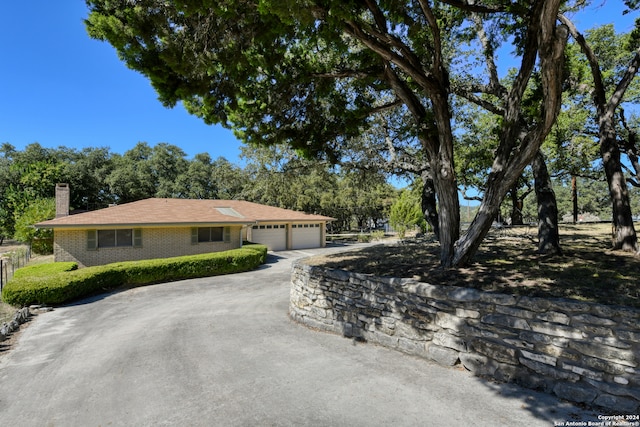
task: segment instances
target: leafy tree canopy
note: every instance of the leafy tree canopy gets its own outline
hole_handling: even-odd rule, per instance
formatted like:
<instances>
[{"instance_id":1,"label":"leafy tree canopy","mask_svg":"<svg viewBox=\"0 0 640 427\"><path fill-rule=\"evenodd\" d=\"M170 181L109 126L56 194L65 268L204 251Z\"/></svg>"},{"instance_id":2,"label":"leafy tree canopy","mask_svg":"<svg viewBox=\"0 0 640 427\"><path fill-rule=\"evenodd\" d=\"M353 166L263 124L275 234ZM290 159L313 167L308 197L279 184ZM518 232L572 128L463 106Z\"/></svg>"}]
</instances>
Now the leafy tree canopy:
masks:
<instances>
[{"instance_id":1,"label":"leafy tree canopy","mask_svg":"<svg viewBox=\"0 0 640 427\"><path fill-rule=\"evenodd\" d=\"M44 199L37 199L31 202L22 213L16 213L15 230L14 238L19 241L30 244L37 238L53 238L53 231L49 229L37 229L33 227L33 224L54 218L56 212L55 199L50 198Z\"/></svg>"},{"instance_id":2,"label":"leafy tree canopy","mask_svg":"<svg viewBox=\"0 0 640 427\"><path fill-rule=\"evenodd\" d=\"M90 0L87 27L90 36L111 42L127 65L147 76L165 105L171 106L181 100L189 111L208 122L233 127L243 140L255 144L284 143L309 155L337 162L354 138L370 132L379 113L396 109L411 119L406 123L410 136L420 142L420 161L428 160L430 176L423 181L437 192L440 209L441 262L446 265L460 265L468 262L489 228L501 199L536 152L559 110L561 56L567 33L555 23L561 0L535 0L511 3L489 1L480 3L408 1L325 1L261 0L253 3L242 0L205 1L111 0ZM481 106L501 116L497 148L480 215L459 242L459 208L453 151L452 96L454 92L477 100ZM510 88L497 86L494 60L496 48L508 41L523 60ZM475 68L464 51L470 44L481 47L477 60L488 68L479 79L455 76L466 68ZM523 95L534 72L538 73L540 96L535 106L525 104ZM519 120L526 108L533 124L524 129Z\"/></svg>"}]
</instances>

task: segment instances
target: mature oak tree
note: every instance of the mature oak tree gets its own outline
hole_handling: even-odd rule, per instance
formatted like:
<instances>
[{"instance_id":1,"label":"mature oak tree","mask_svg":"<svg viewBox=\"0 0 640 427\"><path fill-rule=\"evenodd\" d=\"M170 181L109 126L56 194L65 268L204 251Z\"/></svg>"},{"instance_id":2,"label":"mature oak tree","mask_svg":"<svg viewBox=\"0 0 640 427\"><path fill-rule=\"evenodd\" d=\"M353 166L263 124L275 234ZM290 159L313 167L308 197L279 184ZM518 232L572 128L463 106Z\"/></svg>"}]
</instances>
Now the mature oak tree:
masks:
<instances>
[{"instance_id":1,"label":"mature oak tree","mask_svg":"<svg viewBox=\"0 0 640 427\"><path fill-rule=\"evenodd\" d=\"M613 208L613 226L612 245L614 249L620 249L634 252L638 251L637 235L634 226L628 191L622 167L616 129L617 112L640 66L640 47L636 47L640 38L637 34L630 39L636 43L630 50L631 59L621 67L619 63L615 65L619 70L616 74L611 63L608 75L612 73L618 76L617 80L605 78L605 65L601 65L603 58L599 58L592 46L571 21L566 17L560 14L560 19L569 29L572 36L581 49L586 58L590 68L592 77L592 100L595 107L595 117L597 122L600 151L607 180ZM613 50L610 44L606 50Z\"/></svg>"},{"instance_id":2,"label":"mature oak tree","mask_svg":"<svg viewBox=\"0 0 640 427\"><path fill-rule=\"evenodd\" d=\"M120 0L89 0L88 32L93 37L109 41L129 66L147 76L167 107L181 100L189 111L209 122L234 127L243 140L256 143L284 142L311 155L324 156L335 162L352 138L369 130L371 117L387 109L404 109L410 114L412 130L429 165L429 171L438 200L442 266L458 266L468 263L489 229L505 194L534 156L556 118L560 105L562 56L567 37L566 29L555 24L561 0L531 0L518 3L414 0L396 1L362 0L343 1L245 0L200 1ZM454 135L452 129L452 65L457 57L454 41L469 36L470 21L480 15L487 25L515 31L514 41L521 61L512 86L505 93L496 87L490 61L488 77L463 91L493 94L494 100L486 106L500 112L499 143L478 214L465 234L460 236L460 216L454 160ZM542 93L538 119L524 132L521 125L523 95L534 72L539 74Z\"/></svg>"}]
</instances>

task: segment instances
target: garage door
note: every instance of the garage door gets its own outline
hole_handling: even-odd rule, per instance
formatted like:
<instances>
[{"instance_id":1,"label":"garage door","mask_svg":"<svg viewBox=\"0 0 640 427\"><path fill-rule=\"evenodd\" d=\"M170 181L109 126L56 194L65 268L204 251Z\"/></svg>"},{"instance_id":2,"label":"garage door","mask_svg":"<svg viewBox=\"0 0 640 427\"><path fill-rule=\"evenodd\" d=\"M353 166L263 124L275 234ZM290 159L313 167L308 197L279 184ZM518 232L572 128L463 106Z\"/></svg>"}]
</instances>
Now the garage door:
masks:
<instances>
[{"instance_id":1,"label":"garage door","mask_svg":"<svg viewBox=\"0 0 640 427\"><path fill-rule=\"evenodd\" d=\"M287 241L286 226L281 224L282 225L257 225L252 227L252 231L251 242L258 243L265 245L270 250L276 251L281 250L287 250Z\"/></svg>"},{"instance_id":2,"label":"garage door","mask_svg":"<svg viewBox=\"0 0 640 427\"><path fill-rule=\"evenodd\" d=\"M320 224L292 224L292 245L293 249L317 248L321 246L321 238L322 236Z\"/></svg>"}]
</instances>

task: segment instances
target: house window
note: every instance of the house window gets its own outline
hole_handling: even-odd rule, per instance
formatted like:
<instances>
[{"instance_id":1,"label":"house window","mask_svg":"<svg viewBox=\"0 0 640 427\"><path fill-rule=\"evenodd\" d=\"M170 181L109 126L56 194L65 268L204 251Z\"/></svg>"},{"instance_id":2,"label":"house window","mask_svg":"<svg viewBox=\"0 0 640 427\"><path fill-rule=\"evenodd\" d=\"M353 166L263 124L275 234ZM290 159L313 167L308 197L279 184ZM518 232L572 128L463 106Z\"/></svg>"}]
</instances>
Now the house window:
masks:
<instances>
[{"instance_id":1,"label":"house window","mask_svg":"<svg viewBox=\"0 0 640 427\"><path fill-rule=\"evenodd\" d=\"M192 244L204 243L209 242L230 242L230 227L200 227L198 228L193 228L191 233L191 240Z\"/></svg>"},{"instance_id":2,"label":"house window","mask_svg":"<svg viewBox=\"0 0 640 427\"><path fill-rule=\"evenodd\" d=\"M207 242L216 242L223 241L223 234L224 227L202 227L198 229L198 243Z\"/></svg>"},{"instance_id":3,"label":"house window","mask_svg":"<svg viewBox=\"0 0 640 427\"><path fill-rule=\"evenodd\" d=\"M98 247L130 247L133 245L132 234L133 236L132 229L119 229L115 230L98 230Z\"/></svg>"},{"instance_id":4,"label":"house window","mask_svg":"<svg viewBox=\"0 0 640 427\"><path fill-rule=\"evenodd\" d=\"M277 225L256 225L252 226L252 229L285 229L286 227L287 226L283 224L279 225L275 224Z\"/></svg>"},{"instance_id":5,"label":"house window","mask_svg":"<svg viewBox=\"0 0 640 427\"><path fill-rule=\"evenodd\" d=\"M138 248L142 247L142 229L111 229L107 230L87 230L87 250L96 250L100 248L127 247L134 247Z\"/></svg>"}]
</instances>

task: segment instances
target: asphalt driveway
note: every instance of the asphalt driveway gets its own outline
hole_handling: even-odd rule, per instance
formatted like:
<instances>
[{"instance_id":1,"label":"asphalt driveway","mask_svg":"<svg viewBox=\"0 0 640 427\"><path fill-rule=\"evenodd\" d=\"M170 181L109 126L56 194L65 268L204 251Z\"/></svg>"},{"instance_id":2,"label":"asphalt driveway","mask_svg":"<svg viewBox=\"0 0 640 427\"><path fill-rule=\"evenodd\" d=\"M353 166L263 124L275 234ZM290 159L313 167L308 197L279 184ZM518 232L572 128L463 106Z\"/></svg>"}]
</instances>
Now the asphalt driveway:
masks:
<instances>
[{"instance_id":1,"label":"asphalt driveway","mask_svg":"<svg viewBox=\"0 0 640 427\"><path fill-rule=\"evenodd\" d=\"M462 370L443 367L370 344L357 343L336 335L312 331L288 319L289 275L292 260L324 250L278 252L267 265L253 272L150 286L109 294L35 316L10 352L0 355L0 424L7 426L157 426L161 425L208 426L552 426L556 422L592 420L598 415L558 401L550 396L512 386L483 381Z\"/></svg>"}]
</instances>

